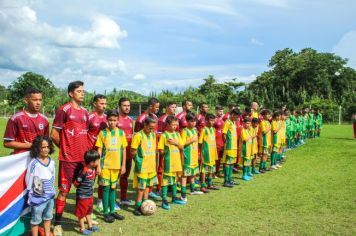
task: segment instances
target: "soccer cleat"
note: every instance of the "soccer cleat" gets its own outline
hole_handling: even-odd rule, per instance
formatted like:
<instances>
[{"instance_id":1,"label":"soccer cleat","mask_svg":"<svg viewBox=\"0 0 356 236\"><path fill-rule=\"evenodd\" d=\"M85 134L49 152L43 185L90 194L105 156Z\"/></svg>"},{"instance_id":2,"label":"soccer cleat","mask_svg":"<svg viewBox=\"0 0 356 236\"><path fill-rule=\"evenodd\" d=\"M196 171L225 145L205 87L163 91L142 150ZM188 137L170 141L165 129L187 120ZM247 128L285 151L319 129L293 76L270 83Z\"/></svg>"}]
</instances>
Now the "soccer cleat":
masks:
<instances>
[{"instance_id":1,"label":"soccer cleat","mask_svg":"<svg viewBox=\"0 0 356 236\"><path fill-rule=\"evenodd\" d=\"M200 190L201 192L205 193L209 193L209 192L205 187L201 187Z\"/></svg>"},{"instance_id":2,"label":"soccer cleat","mask_svg":"<svg viewBox=\"0 0 356 236\"><path fill-rule=\"evenodd\" d=\"M279 164L276 164L277 169L278 168L281 168L283 166Z\"/></svg>"},{"instance_id":3,"label":"soccer cleat","mask_svg":"<svg viewBox=\"0 0 356 236\"><path fill-rule=\"evenodd\" d=\"M133 213L135 216L141 216L142 214L141 209L140 208L136 208Z\"/></svg>"},{"instance_id":4,"label":"soccer cleat","mask_svg":"<svg viewBox=\"0 0 356 236\"><path fill-rule=\"evenodd\" d=\"M162 202L162 208L166 210L169 210L170 208L169 204L166 202Z\"/></svg>"},{"instance_id":5,"label":"soccer cleat","mask_svg":"<svg viewBox=\"0 0 356 236\"><path fill-rule=\"evenodd\" d=\"M231 188L234 186L230 183L226 182L222 185L225 187Z\"/></svg>"},{"instance_id":6,"label":"soccer cleat","mask_svg":"<svg viewBox=\"0 0 356 236\"><path fill-rule=\"evenodd\" d=\"M185 197L181 197L181 200L185 202L186 204L188 200L187 197L183 198Z\"/></svg>"},{"instance_id":7,"label":"soccer cleat","mask_svg":"<svg viewBox=\"0 0 356 236\"><path fill-rule=\"evenodd\" d=\"M265 171L267 170L261 169L260 168L259 173L263 174L267 172Z\"/></svg>"},{"instance_id":8,"label":"soccer cleat","mask_svg":"<svg viewBox=\"0 0 356 236\"><path fill-rule=\"evenodd\" d=\"M260 172L255 168L253 168L252 171L253 174L260 174Z\"/></svg>"},{"instance_id":9,"label":"soccer cleat","mask_svg":"<svg viewBox=\"0 0 356 236\"><path fill-rule=\"evenodd\" d=\"M178 198L172 200L172 204L182 205L186 204L186 202Z\"/></svg>"},{"instance_id":10,"label":"soccer cleat","mask_svg":"<svg viewBox=\"0 0 356 236\"><path fill-rule=\"evenodd\" d=\"M119 205L120 204L115 203L115 211L117 211L121 209Z\"/></svg>"},{"instance_id":11,"label":"soccer cleat","mask_svg":"<svg viewBox=\"0 0 356 236\"><path fill-rule=\"evenodd\" d=\"M115 219L112 215L109 214L105 214L104 217L104 221L107 223L112 223L116 220Z\"/></svg>"},{"instance_id":12,"label":"soccer cleat","mask_svg":"<svg viewBox=\"0 0 356 236\"><path fill-rule=\"evenodd\" d=\"M246 181L250 181L251 179L252 178L247 175L243 175L242 178L242 180Z\"/></svg>"},{"instance_id":13,"label":"soccer cleat","mask_svg":"<svg viewBox=\"0 0 356 236\"><path fill-rule=\"evenodd\" d=\"M232 185L239 185L240 183L236 181L230 181L229 183Z\"/></svg>"},{"instance_id":14,"label":"soccer cleat","mask_svg":"<svg viewBox=\"0 0 356 236\"><path fill-rule=\"evenodd\" d=\"M219 188L213 185L206 187L210 190L219 190Z\"/></svg>"},{"instance_id":15,"label":"soccer cleat","mask_svg":"<svg viewBox=\"0 0 356 236\"><path fill-rule=\"evenodd\" d=\"M148 198L151 198L155 200L159 200L160 198L160 196L153 192L150 192L148 196L150 197Z\"/></svg>"},{"instance_id":16,"label":"soccer cleat","mask_svg":"<svg viewBox=\"0 0 356 236\"><path fill-rule=\"evenodd\" d=\"M189 193L192 195L200 195L205 194L201 191L197 190L194 190Z\"/></svg>"},{"instance_id":17,"label":"soccer cleat","mask_svg":"<svg viewBox=\"0 0 356 236\"><path fill-rule=\"evenodd\" d=\"M62 236L63 234L63 230L61 225L55 225L54 228L53 232L54 236Z\"/></svg>"},{"instance_id":18,"label":"soccer cleat","mask_svg":"<svg viewBox=\"0 0 356 236\"><path fill-rule=\"evenodd\" d=\"M131 200L127 199L123 199L122 201L121 199L121 205L127 206L131 206L132 204Z\"/></svg>"},{"instance_id":19,"label":"soccer cleat","mask_svg":"<svg viewBox=\"0 0 356 236\"><path fill-rule=\"evenodd\" d=\"M253 176L252 172L248 172L247 175L251 177Z\"/></svg>"},{"instance_id":20,"label":"soccer cleat","mask_svg":"<svg viewBox=\"0 0 356 236\"><path fill-rule=\"evenodd\" d=\"M90 231L95 232L99 232L99 227L95 225L94 225L90 228L88 228Z\"/></svg>"},{"instance_id":21,"label":"soccer cleat","mask_svg":"<svg viewBox=\"0 0 356 236\"><path fill-rule=\"evenodd\" d=\"M272 165L270 169L273 170L279 169L275 166L277 165Z\"/></svg>"},{"instance_id":22,"label":"soccer cleat","mask_svg":"<svg viewBox=\"0 0 356 236\"><path fill-rule=\"evenodd\" d=\"M81 229L80 232L82 235L90 235L94 232L88 229Z\"/></svg>"},{"instance_id":23,"label":"soccer cleat","mask_svg":"<svg viewBox=\"0 0 356 236\"><path fill-rule=\"evenodd\" d=\"M123 220L126 218L124 216L117 214L119 213L114 212L114 213L109 214L114 218L118 220Z\"/></svg>"}]
</instances>

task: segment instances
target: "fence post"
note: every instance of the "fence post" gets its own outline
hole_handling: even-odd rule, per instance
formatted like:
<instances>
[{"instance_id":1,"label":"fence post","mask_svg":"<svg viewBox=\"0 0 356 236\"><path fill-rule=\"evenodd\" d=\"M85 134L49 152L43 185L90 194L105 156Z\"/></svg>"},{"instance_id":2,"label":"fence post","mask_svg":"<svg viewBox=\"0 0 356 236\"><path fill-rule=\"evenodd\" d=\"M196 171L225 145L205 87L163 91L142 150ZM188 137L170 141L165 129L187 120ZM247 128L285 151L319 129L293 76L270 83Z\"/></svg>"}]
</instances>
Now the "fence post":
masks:
<instances>
[{"instance_id":1,"label":"fence post","mask_svg":"<svg viewBox=\"0 0 356 236\"><path fill-rule=\"evenodd\" d=\"M341 104L339 107L339 125L341 125Z\"/></svg>"}]
</instances>

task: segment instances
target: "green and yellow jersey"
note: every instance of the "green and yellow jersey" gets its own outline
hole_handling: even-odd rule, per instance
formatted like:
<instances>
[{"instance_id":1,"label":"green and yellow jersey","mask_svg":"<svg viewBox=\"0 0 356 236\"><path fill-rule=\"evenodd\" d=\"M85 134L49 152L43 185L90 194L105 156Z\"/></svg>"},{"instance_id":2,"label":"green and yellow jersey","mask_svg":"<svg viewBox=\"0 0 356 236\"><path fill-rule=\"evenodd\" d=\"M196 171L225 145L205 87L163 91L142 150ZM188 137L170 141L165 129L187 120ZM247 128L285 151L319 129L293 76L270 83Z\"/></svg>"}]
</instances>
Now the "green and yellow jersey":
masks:
<instances>
[{"instance_id":1,"label":"green and yellow jersey","mask_svg":"<svg viewBox=\"0 0 356 236\"><path fill-rule=\"evenodd\" d=\"M194 137L198 138L198 130L195 128L192 129L186 128L182 130L181 136L182 142L184 145L184 167L187 168L194 168L198 166L198 141L192 143L188 145L186 145L186 143L191 141Z\"/></svg>"},{"instance_id":2,"label":"green and yellow jersey","mask_svg":"<svg viewBox=\"0 0 356 236\"><path fill-rule=\"evenodd\" d=\"M271 123L267 120L263 120L262 122L261 120L260 127L262 135L262 144L263 148L270 148L271 146L271 142L272 138L271 133Z\"/></svg>"},{"instance_id":3,"label":"green and yellow jersey","mask_svg":"<svg viewBox=\"0 0 356 236\"><path fill-rule=\"evenodd\" d=\"M252 142L252 155L254 155L258 153L258 140L259 126L255 126L257 127L251 127L250 130L251 128Z\"/></svg>"},{"instance_id":4,"label":"green and yellow jersey","mask_svg":"<svg viewBox=\"0 0 356 236\"><path fill-rule=\"evenodd\" d=\"M281 147L281 142L282 144L281 137L281 122L279 121L273 120L271 125L272 129L273 137L273 144L272 142L273 147L277 147L277 148Z\"/></svg>"},{"instance_id":5,"label":"green and yellow jersey","mask_svg":"<svg viewBox=\"0 0 356 236\"><path fill-rule=\"evenodd\" d=\"M245 159L251 159L253 154L253 141L252 128L246 129L248 128L243 128L241 132L240 138L242 143L241 156Z\"/></svg>"},{"instance_id":6,"label":"green and yellow jersey","mask_svg":"<svg viewBox=\"0 0 356 236\"><path fill-rule=\"evenodd\" d=\"M183 145L182 140L178 132L171 132L165 131L161 136L159 140L158 147L159 150L164 150L164 174L167 175L172 176L176 176L176 172L182 172L181 154L179 148L175 145L173 145L169 144L168 140L171 139L178 141L179 143Z\"/></svg>"},{"instance_id":7,"label":"green and yellow jersey","mask_svg":"<svg viewBox=\"0 0 356 236\"><path fill-rule=\"evenodd\" d=\"M207 165L215 165L215 162L218 158L215 136L215 129L212 127L204 127L200 133L199 142L202 145L201 150L201 154L203 158L203 163Z\"/></svg>"},{"instance_id":8,"label":"green and yellow jersey","mask_svg":"<svg viewBox=\"0 0 356 236\"><path fill-rule=\"evenodd\" d=\"M149 133L148 135L142 130L137 133L134 136L131 143L131 147L132 149L136 149L136 154L134 158L135 164L135 173L155 173L156 171L156 136L154 132Z\"/></svg>"},{"instance_id":9,"label":"green and yellow jersey","mask_svg":"<svg viewBox=\"0 0 356 236\"><path fill-rule=\"evenodd\" d=\"M233 150L238 149L237 143L238 144L237 136L236 123L232 121L229 119L227 119L224 124L223 131L221 132L226 135L225 146L225 150Z\"/></svg>"}]
</instances>

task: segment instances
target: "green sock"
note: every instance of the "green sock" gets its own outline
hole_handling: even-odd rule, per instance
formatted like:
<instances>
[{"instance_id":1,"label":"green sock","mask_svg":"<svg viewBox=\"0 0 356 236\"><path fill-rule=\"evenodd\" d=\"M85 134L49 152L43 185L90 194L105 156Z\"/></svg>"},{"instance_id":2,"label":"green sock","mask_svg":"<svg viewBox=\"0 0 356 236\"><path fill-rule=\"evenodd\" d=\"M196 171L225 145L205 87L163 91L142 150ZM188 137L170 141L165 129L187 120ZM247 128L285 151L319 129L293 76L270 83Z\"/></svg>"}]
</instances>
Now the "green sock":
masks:
<instances>
[{"instance_id":1,"label":"green sock","mask_svg":"<svg viewBox=\"0 0 356 236\"><path fill-rule=\"evenodd\" d=\"M108 186L103 186L103 197L102 201L103 205L104 214L109 214L109 197L110 187Z\"/></svg>"},{"instance_id":2,"label":"green sock","mask_svg":"<svg viewBox=\"0 0 356 236\"><path fill-rule=\"evenodd\" d=\"M167 200L167 198L168 186L162 186L162 200Z\"/></svg>"},{"instance_id":3,"label":"green sock","mask_svg":"<svg viewBox=\"0 0 356 236\"><path fill-rule=\"evenodd\" d=\"M116 195L116 189L114 189L110 188L109 197L110 213L114 213L115 211Z\"/></svg>"},{"instance_id":4,"label":"green sock","mask_svg":"<svg viewBox=\"0 0 356 236\"><path fill-rule=\"evenodd\" d=\"M275 153L276 152L272 152L271 159L271 166L273 166L274 165Z\"/></svg>"},{"instance_id":5,"label":"green sock","mask_svg":"<svg viewBox=\"0 0 356 236\"><path fill-rule=\"evenodd\" d=\"M202 182L201 185L202 187L206 188L207 186L206 182Z\"/></svg>"},{"instance_id":6,"label":"green sock","mask_svg":"<svg viewBox=\"0 0 356 236\"><path fill-rule=\"evenodd\" d=\"M175 198L177 194L177 184L176 183L172 185L172 198Z\"/></svg>"},{"instance_id":7,"label":"green sock","mask_svg":"<svg viewBox=\"0 0 356 236\"><path fill-rule=\"evenodd\" d=\"M213 178L209 177L207 178L208 186L212 186L212 179Z\"/></svg>"},{"instance_id":8,"label":"green sock","mask_svg":"<svg viewBox=\"0 0 356 236\"><path fill-rule=\"evenodd\" d=\"M232 182L233 172L233 165L229 165L229 182Z\"/></svg>"},{"instance_id":9,"label":"green sock","mask_svg":"<svg viewBox=\"0 0 356 236\"><path fill-rule=\"evenodd\" d=\"M135 209L139 209L141 207L142 203L142 201L138 201L140 202L136 202L135 205Z\"/></svg>"},{"instance_id":10,"label":"green sock","mask_svg":"<svg viewBox=\"0 0 356 236\"><path fill-rule=\"evenodd\" d=\"M190 188L191 192L195 190L195 183L190 183Z\"/></svg>"},{"instance_id":11,"label":"green sock","mask_svg":"<svg viewBox=\"0 0 356 236\"><path fill-rule=\"evenodd\" d=\"M182 197L185 198L186 196L187 189L186 186L182 186L181 193Z\"/></svg>"},{"instance_id":12,"label":"green sock","mask_svg":"<svg viewBox=\"0 0 356 236\"><path fill-rule=\"evenodd\" d=\"M224 182L229 182L229 165L225 165L224 170Z\"/></svg>"}]
</instances>

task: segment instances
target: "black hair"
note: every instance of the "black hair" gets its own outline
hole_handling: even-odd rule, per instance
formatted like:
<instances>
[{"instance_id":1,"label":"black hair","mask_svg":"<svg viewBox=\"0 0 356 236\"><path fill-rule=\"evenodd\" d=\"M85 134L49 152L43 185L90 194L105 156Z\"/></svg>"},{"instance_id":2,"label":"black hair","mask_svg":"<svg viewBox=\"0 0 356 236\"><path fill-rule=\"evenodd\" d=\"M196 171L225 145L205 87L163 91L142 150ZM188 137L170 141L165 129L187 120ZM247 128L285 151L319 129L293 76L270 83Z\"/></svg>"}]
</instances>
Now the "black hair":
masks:
<instances>
[{"instance_id":1,"label":"black hair","mask_svg":"<svg viewBox=\"0 0 356 236\"><path fill-rule=\"evenodd\" d=\"M281 113L280 111L276 111L273 113L273 117L272 118L274 119L282 114Z\"/></svg>"},{"instance_id":2,"label":"black hair","mask_svg":"<svg viewBox=\"0 0 356 236\"><path fill-rule=\"evenodd\" d=\"M157 121L152 117L154 116L148 116L144 121L144 125L149 125L151 123L157 123Z\"/></svg>"},{"instance_id":3,"label":"black hair","mask_svg":"<svg viewBox=\"0 0 356 236\"><path fill-rule=\"evenodd\" d=\"M130 103L130 99L126 97L123 97L119 99L118 103L119 107L120 107L123 102L129 101Z\"/></svg>"},{"instance_id":4,"label":"black hair","mask_svg":"<svg viewBox=\"0 0 356 236\"><path fill-rule=\"evenodd\" d=\"M251 111L252 111L250 107L246 107L245 110L246 113L251 113Z\"/></svg>"},{"instance_id":5,"label":"black hair","mask_svg":"<svg viewBox=\"0 0 356 236\"><path fill-rule=\"evenodd\" d=\"M30 87L31 88L26 88L25 92L24 93L25 97L28 97L33 94L42 94L42 91L36 88Z\"/></svg>"},{"instance_id":6,"label":"black hair","mask_svg":"<svg viewBox=\"0 0 356 236\"><path fill-rule=\"evenodd\" d=\"M259 123L259 119L257 118L253 118L252 121L252 123L257 124Z\"/></svg>"},{"instance_id":7,"label":"black hair","mask_svg":"<svg viewBox=\"0 0 356 236\"><path fill-rule=\"evenodd\" d=\"M235 104L229 104L228 107L230 110L234 107L236 108L238 106Z\"/></svg>"},{"instance_id":8,"label":"black hair","mask_svg":"<svg viewBox=\"0 0 356 236\"><path fill-rule=\"evenodd\" d=\"M245 123L251 122L251 118L249 117L245 117L244 120Z\"/></svg>"},{"instance_id":9,"label":"black hair","mask_svg":"<svg viewBox=\"0 0 356 236\"><path fill-rule=\"evenodd\" d=\"M190 112L186 114L186 121L190 122L195 121L196 121L196 117L195 113L191 112Z\"/></svg>"},{"instance_id":10,"label":"black hair","mask_svg":"<svg viewBox=\"0 0 356 236\"><path fill-rule=\"evenodd\" d=\"M96 102L100 99L106 99L106 96L101 94L98 94L93 97L93 102Z\"/></svg>"},{"instance_id":11,"label":"black hair","mask_svg":"<svg viewBox=\"0 0 356 236\"><path fill-rule=\"evenodd\" d=\"M113 110L108 110L106 114L107 115L107 119L110 119L108 118L115 116L113 117L118 117L118 113L116 109L111 109Z\"/></svg>"},{"instance_id":12,"label":"black hair","mask_svg":"<svg viewBox=\"0 0 356 236\"><path fill-rule=\"evenodd\" d=\"M169 115L168 117L167 115L166 122L169 126L173 121L178 121L178 117L177 119L174 115Z\"/></svg>"},{"instance_id":13,"label":"black hair","mask_svg":"<svg viewBox=\"0 0 356 236\"><path fill-rule=\"evenodd\" d=\"M39 135L33 140L30 152L30 156L33 158L39 157L39 156L41 149L42 142L45 141L48 143L49 149L49 154L53 154L54 152L54 145L52 140L50 137L41 135Z\"/></svg>"},{"instance_id":14,"label":"black hair","mask_svg":"<svg viewBox=\"0 0 356 236\"><path fill-rule=\"evenodd\" d=\"M182 103L182 107L186 105L187 105L188 102L194 103L190 100L188 98L186 101L185 99Z\"/></svg>"},{"instance_id":15,"label":"black hair","mask_svg":"<svg viewBox=\"0 0 356 236\"><path fill-rule=\"evenodd\" d=\"M200 109L205 105L209 105L205 102L203 102L199 104L199 109Z\"/></svg>"},{"instance_id":16,"label":"black hair","mask_svg":"<svg viewBox=\"0 0 356 236\"><path fill-rule=\"evenodd\" d=\"M149 98L149 99L147 103L148 106L152 106L151 105L153 106L158 103L159 103L159 100L157 99L158 98L153 97Z\"/></svg>"},{"instance_id":17,"label":"black hair","mask_svg":"<svg viewBox=\"0 0 356 236\"><path fill-rule=\"evenodd\" d=\"M68 95L70 92L74 92L75 89L79 88L79 87L84 85L85 84L81 81L72 81L74 82L70 82L68 86Z\"/></svg>"},{"instance_id":18,"label":"black hair","mask_svg":"<svg viewBox=\"0 0 356 236\"><path fill-rule=\"evenodd\" d=\"M168 102L166 107L168 107L172 105L177 105L177 103L173 101L170 101Z\"/></svg>"},{"instance_id":19,"label":"black hair","mask_svg":"<svg viewBox=\"0 0 356 236\"><path fill-rule=\"evenodd\" d=\"M215 119L217 117L213 114L210 113L206 114L205 118L207 121L213 119Z\"/></svg>"},{"instance_id":20,"label":"black hair","mask_svg":"<svg viewBox=\"0 0 356 236\"><path fill-rule=\"evenodd\" d=\"M265 109L261 111L261 115L264 116L270 114L270 111L267 109Z\"/></svg>"},{"instance_id":21,"label":"black hair","mask_svg":"<svg viewBox=\"0 0 356 236\"><path fill-rule=\"evenodd\" d=\"M223 110L223 107L220 105L216 105L215 109L216 111L219 110Z\"/></svg>"},{"instance_id":22,"label":"black hair","mask_svg":"<svg viewBox=\"0 0 356 236\"><path fill-rule=\"evenodd\" d=\"M231 115L241 115L241 111L239 109L235 108L236 109L232 109L229 113Z\"/></svg>"},{"instance_id":23,"label":"black hair","mask_svg":"<svg viewBox=\"0 0 356 236\"><path fill-rule=\"evenodd\" d=\"M86 165L88 165L92 162L94 162L99 159L100 159L100 155L99 154L96 150L92 149L87 151L86 150L84 157L84 161Z\"/></svg>"}]
</instances>

